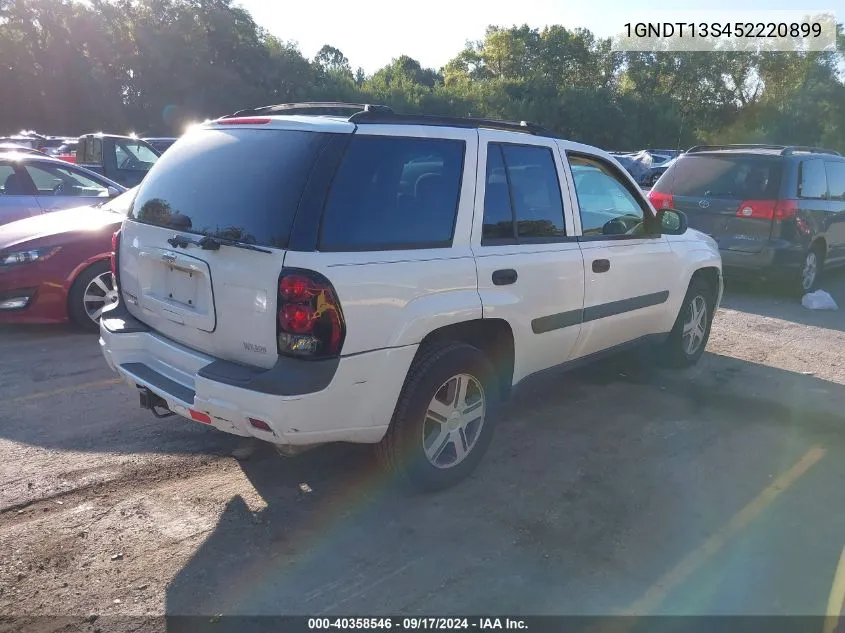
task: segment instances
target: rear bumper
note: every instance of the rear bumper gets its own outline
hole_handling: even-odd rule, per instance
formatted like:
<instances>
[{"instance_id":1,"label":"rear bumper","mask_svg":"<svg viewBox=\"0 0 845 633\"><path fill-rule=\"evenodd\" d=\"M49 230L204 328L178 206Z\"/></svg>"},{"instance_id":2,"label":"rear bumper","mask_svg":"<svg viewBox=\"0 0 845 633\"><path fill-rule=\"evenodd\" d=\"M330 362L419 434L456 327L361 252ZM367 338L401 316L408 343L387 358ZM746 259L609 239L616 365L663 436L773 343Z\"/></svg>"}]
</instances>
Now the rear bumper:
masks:
<instances>
[{"instance_id":1,"label":"rear bumper","mask_svg":"<svg viewBox=\"0 0 845 633\"><path fill-rule=\"evenodd\" d=\"M338 441L377 443L386 432L406 373L416 351L416 345L382 350L341 358L332 369L309 361L289 361L265 371L225 362L183 346L154 332L118 308L101 321L100 347L109 366L134 388L143 387L164 399L171 411L190 420L192 410L209 415L211 426L231 434L255 437L275 444L300 446ZM249 419L265 422L271 431L255 427Z\"/></svg>"},{"instance_id":2,"label":"rear bumper","mask_svg":"<svg viewBox=\"0 0 845 633\"><path fill-rule=\"evenodd\" d=\"M771 241L765 243L759 251L754 252L735 250L720 242L720 253L726 276L749 277L768 279L775 279L797 273L800 269L806 249L802 246L783 241Z\"/></svg>"}]
</instances>

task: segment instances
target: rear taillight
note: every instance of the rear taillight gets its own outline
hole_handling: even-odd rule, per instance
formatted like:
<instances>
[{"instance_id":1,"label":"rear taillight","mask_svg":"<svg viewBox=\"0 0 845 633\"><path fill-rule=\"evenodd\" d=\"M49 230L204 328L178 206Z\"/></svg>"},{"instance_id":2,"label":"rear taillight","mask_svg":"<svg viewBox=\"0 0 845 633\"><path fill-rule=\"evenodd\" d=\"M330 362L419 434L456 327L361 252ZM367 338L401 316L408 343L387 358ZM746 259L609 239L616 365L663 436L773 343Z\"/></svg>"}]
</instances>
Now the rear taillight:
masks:
<instances>
[{"instance_id":1,"label":"rear taillight","mask_svg":"<svg viewBox=\"0 0 845 633\"><path fill-rule=\"evenodd\" d=\"M798 205L796 200L787 200L746 200L741 202L737 209L736 216L741 218L771 220L785 220L793 218L797 215Z\"/></svg>"},{"instance_id":2,"label":"rear taillight","mask_svg":"<svg viewBox=\"0 0 845 633\"><path fill-rule=\"evenodd\" d=\"M339 301L332 285L326 278L316 272L297 269L284 269L280 275L278 288L277 345L279 354L315 359L335 357L339 355L345 335L345 325Z\"/></svg>"},{"instance_id":3,"label":"rear taillight","mask_svg":"<svg viewBox=\"0 0 845 633\"><path fill-rule=\"evenodd\" d=\"M110 257L111 271L116 280L118 273L118 252L120 245L120 238L121 230L119 229L112 235L111 246L111 255Z\"/></svg>"},{"instance_id":4,"label":"rear taillight","mask_svg":"<svg viewBox=\"0 0 845 633\"><path fill-rule=\"evenodd\" d=\"M648 197L655 209L672 208L674 207L674 202L673 195L671 194L659 192L653 190L649 192Z\"/></svg>"}]
</instances>

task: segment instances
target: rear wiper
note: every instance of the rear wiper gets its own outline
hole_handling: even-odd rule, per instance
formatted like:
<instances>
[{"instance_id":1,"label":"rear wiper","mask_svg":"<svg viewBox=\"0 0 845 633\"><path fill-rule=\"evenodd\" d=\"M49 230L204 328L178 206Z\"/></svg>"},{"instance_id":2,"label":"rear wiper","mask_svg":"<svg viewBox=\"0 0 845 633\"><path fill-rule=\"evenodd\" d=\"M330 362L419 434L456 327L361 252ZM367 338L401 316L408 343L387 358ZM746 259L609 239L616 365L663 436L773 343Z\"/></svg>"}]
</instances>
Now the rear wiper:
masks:
<instances>
[{"instance_id":1,"label":"rear wiper","mask_svg":"<svg viewBox=\"0 0 845 633\"><path fill-rule=\"evenodd\" d=\"M272 251L246 243L219 237L205 236L198 240L181 235L176 235L166 241L175 248L186 248L188 244L194 244L204 250L210 250L214 251L219 250L220 246L224 245L263 253L272 254Z\"/></svg>"}]
</instances>

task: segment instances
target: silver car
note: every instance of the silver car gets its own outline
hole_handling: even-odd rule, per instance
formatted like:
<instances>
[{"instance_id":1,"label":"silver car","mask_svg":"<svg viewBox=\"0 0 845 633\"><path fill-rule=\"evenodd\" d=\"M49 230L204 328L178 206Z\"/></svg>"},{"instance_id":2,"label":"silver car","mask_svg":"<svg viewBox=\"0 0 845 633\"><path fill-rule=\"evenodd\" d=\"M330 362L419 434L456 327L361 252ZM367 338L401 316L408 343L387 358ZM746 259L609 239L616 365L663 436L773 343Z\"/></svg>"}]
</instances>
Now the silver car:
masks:
<instances>
[{"instance_id":1,"label":"silver car","mask_svg":"<svg viewBox=\"0 0 845 633\"><path fill-rule=\"evenodd\" d=\"M58 210L95 204L116 196L126 190L123 186L93 172L61 160L39 155L33 155L16 152L0 153L0 225L28 217Z\"/></svg>"}]
</instances>

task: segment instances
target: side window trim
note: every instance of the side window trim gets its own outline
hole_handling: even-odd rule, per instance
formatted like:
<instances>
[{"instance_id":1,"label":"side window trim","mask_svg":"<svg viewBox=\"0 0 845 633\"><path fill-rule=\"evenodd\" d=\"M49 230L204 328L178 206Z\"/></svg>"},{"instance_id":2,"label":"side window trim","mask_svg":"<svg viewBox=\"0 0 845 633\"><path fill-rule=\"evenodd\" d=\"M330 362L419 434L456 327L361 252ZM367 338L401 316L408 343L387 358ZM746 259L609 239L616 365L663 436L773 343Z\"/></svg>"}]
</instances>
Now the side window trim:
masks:
<instances>
[{"instance_id":1,"label":"side window trim","mask_svg":"<svg viewBox=\"0 0 845 633\"><path fill-rule=\"evenodd\" d=\"M569 158L576 157L597 162L607 169L610 173L632 196L643 213L644 221L653 221L655 216L650 206L643 195L617 167L603 157L599 155L584 151L563 149L566 158L565 165L572 183L572 195L575 208L573 213L578 219L578 231L577 240L581 242L602 241L620 241L649 239L639 235L583 235L583 225L581 219L581 209Z\"/></svg>"},{"instance_id":2,"label":"side window trim","mask_svg":"<svg viewBox=\"0 0 845 633\"><path fill-rule=\"evenodd\" d=\"M566 172L561 173L561 165L565 170L565 164L561 157L556 144L544 144L520 143L503 139L498 139L479 144L479 153L484 145L486 153L484 179L484 196L480 207L482 215L480 243L480 247L505 246L513 246L537 244L551 244L572 242L577 241L577 236L568 234L566 197L563 192L563 183L566 183L571 206L571 194ZM542 149L548 151L557 184L557 192L559 196L561 205L561 222L566 235L545 237L519 236L517 216L510 171L504 147L511 146L523 148ZM503 165L508 192L508 199L510 208L513 236L508 238L484 238L483 232L487 182L486 169L492 146L496 148L499 153ZM573 230L577 229L573 224Z\"/></svg>"}]
</instances>

